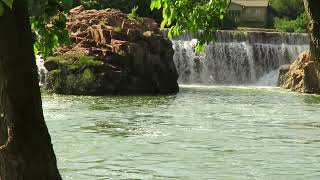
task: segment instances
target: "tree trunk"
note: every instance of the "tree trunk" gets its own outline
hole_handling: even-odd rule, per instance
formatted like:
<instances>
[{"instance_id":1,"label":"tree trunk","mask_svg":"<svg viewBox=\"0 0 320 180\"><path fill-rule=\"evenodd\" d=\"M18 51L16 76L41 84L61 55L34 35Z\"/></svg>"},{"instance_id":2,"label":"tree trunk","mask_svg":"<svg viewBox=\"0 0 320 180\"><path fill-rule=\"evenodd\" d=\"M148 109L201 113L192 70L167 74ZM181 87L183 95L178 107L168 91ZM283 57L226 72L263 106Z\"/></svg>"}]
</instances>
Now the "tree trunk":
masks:
<instances>
[{"instance_id":1,"label":"tree trunk","mask_svg":"<svg viewBox=\"0 0 320 180\"><path fill-rule=\"evenodd\" d=\"M60 180L61 178L58 170L50 136L44 120L41 101L41 96L38 82L38 78L32 44L32 36L29 23L26 0L14 0L13 9L11 10L7 9L4 15L0 17L0 117L0 180Z\"/></svg>"},{"instance_id":2,"label":"tree trunk","mask_svg":"<svg viewBox=\"0 0 320 180\"><path fill-rule=\"evenodd\" d=\"M310 37L311 42L310 43L310 49L312 57L312 60L315 61L319 68L320 66L320 9L319 11L320 5L320 0L304 0L304 3L308 18L309 23L308 24L308 30Z\"/></svg>"}]
</instances>

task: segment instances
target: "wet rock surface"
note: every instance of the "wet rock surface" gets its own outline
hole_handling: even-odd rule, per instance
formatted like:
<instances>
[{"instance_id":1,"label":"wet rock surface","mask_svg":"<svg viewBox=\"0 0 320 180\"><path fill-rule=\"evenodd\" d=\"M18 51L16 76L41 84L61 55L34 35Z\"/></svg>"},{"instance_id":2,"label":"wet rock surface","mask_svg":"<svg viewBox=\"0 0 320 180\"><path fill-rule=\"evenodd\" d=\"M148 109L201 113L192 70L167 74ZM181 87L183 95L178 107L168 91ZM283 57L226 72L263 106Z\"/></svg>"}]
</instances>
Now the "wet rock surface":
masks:
<instances>
[{"instance_id":1,"label":"wet rock surface","mask_svg":"<svg viewBox=\"0 0 320 180\"><path fill-rule=\"evenodd\" d=\"M310 51L304 51L304 52L300 54L298 58L290 65L285 65L280 68L279 81L279 86L283 88L288 89L299 92L304 93L316 94L320 94L320 69L318 65L313 61L311 61L311 55Z\"/></svg>"}]
</instances>

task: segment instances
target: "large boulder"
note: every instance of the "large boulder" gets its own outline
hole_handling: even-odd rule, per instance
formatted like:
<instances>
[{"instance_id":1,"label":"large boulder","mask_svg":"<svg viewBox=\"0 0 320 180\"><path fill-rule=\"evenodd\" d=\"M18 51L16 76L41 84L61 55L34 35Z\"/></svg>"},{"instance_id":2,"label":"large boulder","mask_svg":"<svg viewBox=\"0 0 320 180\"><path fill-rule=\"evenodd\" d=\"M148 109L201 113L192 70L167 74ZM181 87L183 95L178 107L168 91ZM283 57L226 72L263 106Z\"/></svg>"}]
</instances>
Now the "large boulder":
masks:
<instances>
[{"instance_id":1,"label":"large boulder","mask_svg":"<svg viewBox=\"0 0 320 180\"><path fill-rule=\"evenodd\" d=\"M51 57L45 62L45 66L49 69L46 88L56 93L67 94L95 95L112 94L166 94L177 93L179 89L177 84L178 74L173 59L174 52L172 47L172 43L162 35L156 22L150 18L134 17L130 17L120 11L115 9L93 10L85 10L81 5L71 10L68 15L67 28L72 42L72 46L63 46L56 49L53 57ZM88 82L86 77L90 77Z\"/></svg>"},{"instance_id":2,"label":"large boulder","mask_svg":"<svg viewBox=\"0 0 320 180\"><path fill-rule=\"evenodd\" d=\"M299 92L304 93L316 94L320 94L320 67L313 61L311 61L311 55L310 51L304 51L304 52L300 54L298 58L290 65L285 65L280 68L279 81L279 86L283 88L288 89Z\"/></svg>"}]
</instances>

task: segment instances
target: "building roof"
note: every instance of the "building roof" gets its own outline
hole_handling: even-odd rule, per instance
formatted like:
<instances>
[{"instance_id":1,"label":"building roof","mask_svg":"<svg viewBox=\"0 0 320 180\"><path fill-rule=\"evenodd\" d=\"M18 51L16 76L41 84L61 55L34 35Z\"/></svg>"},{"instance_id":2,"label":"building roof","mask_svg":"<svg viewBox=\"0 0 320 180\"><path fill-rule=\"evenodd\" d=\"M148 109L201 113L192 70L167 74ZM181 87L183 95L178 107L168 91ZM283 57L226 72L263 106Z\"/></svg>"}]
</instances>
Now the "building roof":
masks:
<instances>
[{"instance_id":1,"label":"building roof","mask_svg":"<svg viewBox=\"0 0 320 180\"><path fill-rule=\"evenodd\" d=\"M233 3L246 7L268 7L269 5L269 0L232 0Z\"/></svg>"}]
</instances>

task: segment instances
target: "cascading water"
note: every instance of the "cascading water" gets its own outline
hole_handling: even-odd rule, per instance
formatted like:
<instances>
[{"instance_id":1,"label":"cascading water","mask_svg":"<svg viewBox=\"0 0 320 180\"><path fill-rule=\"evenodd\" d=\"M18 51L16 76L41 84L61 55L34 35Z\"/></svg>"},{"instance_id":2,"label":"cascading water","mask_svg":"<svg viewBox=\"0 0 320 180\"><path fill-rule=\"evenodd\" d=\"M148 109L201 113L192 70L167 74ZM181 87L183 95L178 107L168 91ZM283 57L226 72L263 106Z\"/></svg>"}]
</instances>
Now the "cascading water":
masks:
<instances>
[{"instance_id":1,"label":"cascading water","mask_svg":"<svg viewBox=\"0 0 320 180\"><path fill-rule=\"evenodd\" d=\"M209 44L204 52L199 54L195 52L193 48L197 41L187 36L173 40L173 47L175 51L174 58L179 74L179 84L203 84L207 85L220 84L226 84L237 85L242 84L263 85L275 85L277 82L278 74L277 70L281 65L291 63L300 53L309 48L309 39L307 34L267 32L252 32L230 31L218 31L216 35L217 39L215 43Z\"/></svg>"},{"instance_id":2,"label":"cascading water","mask_svg":"<svg viewBox=\"0 0 320 180\"><path fill-rule=\"evenodd\" d=\"M41 55L36 55L36 64L38 69L39 81L39 85L41 86L45 85L46 81L46 78L47 70L44 65L44 60Z\"/></svg>"}]
</instances>

